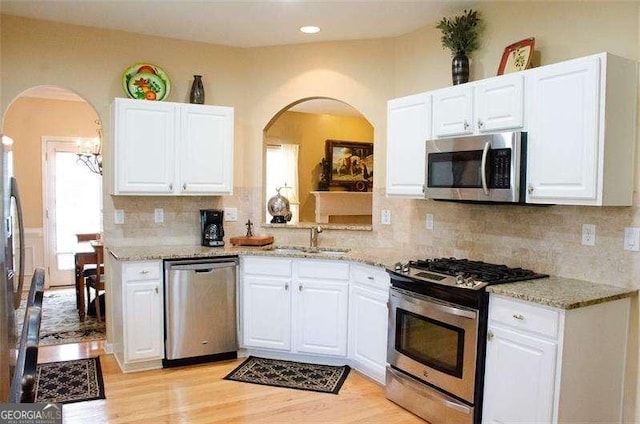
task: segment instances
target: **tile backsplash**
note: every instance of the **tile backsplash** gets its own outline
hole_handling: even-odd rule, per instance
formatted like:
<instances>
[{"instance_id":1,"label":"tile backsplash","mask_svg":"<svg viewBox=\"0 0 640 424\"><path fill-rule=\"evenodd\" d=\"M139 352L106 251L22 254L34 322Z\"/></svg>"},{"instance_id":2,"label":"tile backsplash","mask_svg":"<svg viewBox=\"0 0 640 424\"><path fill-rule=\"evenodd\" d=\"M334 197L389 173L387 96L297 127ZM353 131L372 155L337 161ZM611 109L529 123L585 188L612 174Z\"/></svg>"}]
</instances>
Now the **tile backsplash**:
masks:
<instances>
[{"instance_id":1,"label":"tile backsplash","mask_svg":"<svg viewBox=\"0 0 640 424\"><path fill-rule=\"evenodd\" d=\"M428 257L453 256L528 268L544 273L625 287L640 287L640 253L623 250L624 227L633 226L640 227L640 209L636 206L626 207L532 206L508 205L481 205L425 200L411 200L385 197L384 189L376 189L374 196L373 231L326 230L319 237L320 246L391 248L401 252L405 259ZM309 229L280 229L260 226L262 209L261 188L234 188L234 196L216 197L207 196L183 197L113 197L114 208L125 210L125 223L121 225L105 224L105 237L109 245L199 244L199 209L233 207L238 208L238 222L224 222L226 238L246 233L245 223L249 218L255 223L254 234L273 234L278 245L307 245L309 238ZM596 246L581 246L581 230L584 223L596 225ZM392 211L391 225L380 225L380 212L384 208ZM164 208L164 223L156 224L153 217L154 208ZM434 229L426 230L425 217L428 212L434 216Z\"/></svg>"}]
</instances>

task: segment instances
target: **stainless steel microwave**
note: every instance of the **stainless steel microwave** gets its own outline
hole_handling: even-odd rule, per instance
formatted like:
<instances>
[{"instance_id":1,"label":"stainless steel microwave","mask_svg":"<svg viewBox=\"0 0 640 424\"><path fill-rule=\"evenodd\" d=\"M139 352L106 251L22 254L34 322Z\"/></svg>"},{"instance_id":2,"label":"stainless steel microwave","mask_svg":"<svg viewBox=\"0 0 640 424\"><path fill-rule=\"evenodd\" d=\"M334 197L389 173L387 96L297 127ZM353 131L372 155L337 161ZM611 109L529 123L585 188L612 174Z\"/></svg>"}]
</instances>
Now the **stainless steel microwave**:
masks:
<instances>
[{"instance_id":1,"label":"stainless steel microwave","mask_svg":"<svg viewBox=\"0 0 640 424\"><path fill-rule=\"evenodd\" d=\"M425 198L432 199L472 201L521 203L525 202L526 132L505 132L484 135L432 140L428 140L426 147Z\"/></svg>"}]
</instances>

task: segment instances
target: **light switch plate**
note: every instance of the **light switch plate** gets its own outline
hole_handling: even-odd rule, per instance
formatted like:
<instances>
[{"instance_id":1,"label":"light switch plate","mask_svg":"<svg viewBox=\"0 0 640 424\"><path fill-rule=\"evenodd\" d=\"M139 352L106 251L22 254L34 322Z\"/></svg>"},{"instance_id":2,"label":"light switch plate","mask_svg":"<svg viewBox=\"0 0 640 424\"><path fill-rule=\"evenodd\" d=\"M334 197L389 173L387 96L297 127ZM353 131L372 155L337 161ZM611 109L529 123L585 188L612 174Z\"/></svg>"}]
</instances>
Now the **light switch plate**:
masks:
<instances>
[{"instance_id":1,"label":"light switch plate","mask_svg":"<svg viewBox=\"0 0 640 424\"><path fill-rule=\"evenodd\" d=\"M124 224L125 218L124 210L120 209L116 209L115 211L114 209L114 224Z\"/></svg>"},{"instance_id":2,"label":"light switch plate","mask_svg":"<svg viewBox=\"0 0 640 424\"><path fill-rule=\"evenodd\" d=\"M582 245L589 246L594 246L595 244L596 232L596 226L592 224L583 224L582 227Z\"/></svg>"},{"instance_id":3,"label":"light switch plate","mask_svg":"<svg viewBox=\"0 0 640 424\"><path fill-rule=\"evenodd\" d=\"M433 214L428 213L426 214L425 223L425 228L429 230L433 230L434 226L434 218Z\"/></svg>"},{"instance_id":4,"label":"light switch plate","mask_svg":"<svg viewBox=\"0 0 640 424\"><path fill-rule=\"evenodd\" d=\"M386 225L390 225L391 223L391 211L389 210L382 210L381 213L381 224Z\"/></svg>"},{"instance_id":5,"label":"light switch plate","mask_svg":"<svg viewBox=\"0 0 640 424\"><path fill-rule=\"evenodd\" d=\"M154 219L155 223L163 223L164 221L164 212L163 208L156 208L154 211Z\"/></svg>"},{"instance_id":6,"label":"light switch plate","mask_svg":"<svg viewBox=\"0 0 640 424\"><path fill-rule=\"evenodd\" d=\"M640 251L640 228L636 227L626 227L624 231L624 250L635 251Z\"/></svg>"},{"instance_id":7,"label":"light switch plate","mask_svg":"<svg viewBox=\"0 0 640 424\"><path fill-rule=\"evenodd\" d=\"M236 208L224 208L224 217L225 221L237 221L238 219L238 209Z\"/></svg>"}]
</instances>

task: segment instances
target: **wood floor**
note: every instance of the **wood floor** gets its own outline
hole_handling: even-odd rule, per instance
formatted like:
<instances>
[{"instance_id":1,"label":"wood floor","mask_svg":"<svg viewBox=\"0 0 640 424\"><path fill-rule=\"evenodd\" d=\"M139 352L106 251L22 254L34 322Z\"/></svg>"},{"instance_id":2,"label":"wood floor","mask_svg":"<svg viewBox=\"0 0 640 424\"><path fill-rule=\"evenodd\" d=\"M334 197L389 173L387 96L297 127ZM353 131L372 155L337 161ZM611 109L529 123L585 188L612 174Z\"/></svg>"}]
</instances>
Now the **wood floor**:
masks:
<instances>
[{"instance_id":1,"label":"wood floor","mask_svg":"<svg viewBox=\"0 0 640 424\"><path fill-rule=\"evenodd\" d=\"M85 343L40 347L39 362L50 362L100 356L105 386L106 399L63 405L63 420L64 424L85 423L284 423L424 423L419 418L399 407L385 398L382 387L355 371L351 372L338 395L279 388L222 380L224 376L237 366L242 360L219 363L124 374L120 370L113 356L104 353L102 341Z\"/></svg>"}]
</instances>

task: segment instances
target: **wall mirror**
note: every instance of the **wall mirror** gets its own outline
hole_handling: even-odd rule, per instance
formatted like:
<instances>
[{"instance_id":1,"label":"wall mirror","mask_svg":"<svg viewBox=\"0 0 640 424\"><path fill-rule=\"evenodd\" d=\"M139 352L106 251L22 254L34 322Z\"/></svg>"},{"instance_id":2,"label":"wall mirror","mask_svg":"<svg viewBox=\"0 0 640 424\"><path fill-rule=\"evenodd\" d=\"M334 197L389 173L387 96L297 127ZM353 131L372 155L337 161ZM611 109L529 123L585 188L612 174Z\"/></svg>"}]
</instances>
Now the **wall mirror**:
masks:
<instances>
[{"instance_id":1,"label":"wall mirror","mask_svg":"<svg viewBox=\"0 0 640 424\"><path fill-rule=\"evenodd\" d=\"M263 222L268 224L273 220L267 209L267 202L278 192L289 200L291 215L285 226L304 226L314 222L326 225L372 225L372 198L374 135L373 127L359 111L346 103L333 98L307 98L295 102L278 112L264 129L263 198Z\"/></svg>"}]
</instances>

